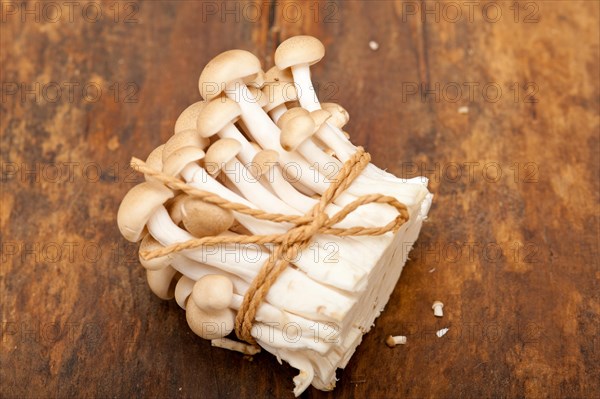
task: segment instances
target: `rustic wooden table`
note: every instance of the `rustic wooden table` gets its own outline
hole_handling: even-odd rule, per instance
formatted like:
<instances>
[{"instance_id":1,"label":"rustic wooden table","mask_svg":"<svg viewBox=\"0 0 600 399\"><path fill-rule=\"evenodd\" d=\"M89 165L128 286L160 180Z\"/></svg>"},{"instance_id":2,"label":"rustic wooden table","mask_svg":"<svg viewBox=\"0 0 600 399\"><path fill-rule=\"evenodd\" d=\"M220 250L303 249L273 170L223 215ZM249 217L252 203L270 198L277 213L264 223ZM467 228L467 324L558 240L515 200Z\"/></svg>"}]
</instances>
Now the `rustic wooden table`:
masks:
<instances>
[{"instance_id":1,"label":"rustic wooden table","mask_svg":"<svg viewBox=\"0 0 600 399\"><path fill-rule=\"evenodd\" d=\"M143 157L172 134L173 121L186 106L199 99L196 81L204 64L217 53L234 47L252 50L270 67L279 41L299 33L317 35L326 44L327 56L313 68L321 98L342 103L352 115L348 130L356 143L366 146L376 163L403 177L428 176L435 197L430 216L388 306L345 370L338 372L339 382L334 394L309 389L303 397L408 397L412 398L553 397L589 398L600 393L599 198L599 3L594 1L454 2L387 1L275 2L160 1L144 2L1 2L1 48L1 293L2 321L0 393L2 397L185 397L212 398L291 397L293 370L264 353L250 361L234 353L214 348L192 334L178 305L155 298L147 288L142 267L137 264L136 247L121 239L114 219L121 197L141 178L126 167L131 155ZM386 334L408 335L408 345L391 349L382 344ZM438 299L445 303L445 318L435 320L429 306ZM439 340L434 331L449 326L449 333Z\"/></svg>"}]
</instances>

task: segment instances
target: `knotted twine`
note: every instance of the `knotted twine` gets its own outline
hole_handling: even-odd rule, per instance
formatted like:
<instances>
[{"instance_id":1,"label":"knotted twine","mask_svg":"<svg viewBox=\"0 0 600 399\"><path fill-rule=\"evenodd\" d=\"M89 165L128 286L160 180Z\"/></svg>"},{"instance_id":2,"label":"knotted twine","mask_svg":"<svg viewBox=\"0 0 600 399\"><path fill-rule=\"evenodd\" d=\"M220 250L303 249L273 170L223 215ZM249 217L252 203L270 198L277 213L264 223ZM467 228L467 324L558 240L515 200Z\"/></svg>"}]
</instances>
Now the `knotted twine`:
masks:
<instances>
[{"instance_id":1,"label":"knotted twine","mask_svg":"<svg viewBox=\"0 0 600 399\"><path fill-rule=\"evenodd\" d=\"M346 205L330 218L324 209L350 186L370 162L370 155L361 147L357 147L357 151L345 162L316 205L304 216L289 215L270 213L227 200L213 193L197 189L174 177L166 175L149 167L142 161L134 157L131 161L132 168L175 190L180 190L191 196L228 210L252 216L257 219L280 223L284 222L294 224L293 228L282 234L226 236L214 236L197 238L163 247L155 250L145 250L140 252L141 256L148 260L184 250L222 244L273 244L277 245L250 285L235 318L235 331L238 338L256 346L256 341L251 335L251 329L258 308L279 276L299 253L309 245L316 234L329 234L339 236L378 236L391 231L395 233L409 218L406 206L393 197L380 194L370 194L359 197ZM398 210L398 216L383 227L368 227L359 226L348 228L337 228L333 226L340 222L350 213L362 205L371 203L387 204Z\"/></svg>"}]
</instances>

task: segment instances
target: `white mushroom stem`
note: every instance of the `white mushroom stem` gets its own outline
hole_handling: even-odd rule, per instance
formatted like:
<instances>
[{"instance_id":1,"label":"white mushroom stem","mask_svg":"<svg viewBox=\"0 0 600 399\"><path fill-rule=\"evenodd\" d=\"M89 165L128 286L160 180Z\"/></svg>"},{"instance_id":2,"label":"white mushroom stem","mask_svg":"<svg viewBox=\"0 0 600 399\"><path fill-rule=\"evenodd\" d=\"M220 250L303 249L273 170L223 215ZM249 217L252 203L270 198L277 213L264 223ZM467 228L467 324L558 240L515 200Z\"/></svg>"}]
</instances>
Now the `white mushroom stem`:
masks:
<instances>
[{"instance_id":1,"label":"white mushroom stem","mask_svg":"<svg viewBox=\"0 0 600 399\"><path fill-rule=\"evenodd\" d=\"M281 147L279 143L280 130L273 122L256 101L242 80L237 79L228 83L225 92L228 97L238 103L242 111L242 119L253 137L261 146L264 149L272 149L278 152L286 164L292 164L299 169L298 178L301 183L318 193L322 194L327 188L326 177L314 170L310 171L310 166L305 159L296 154L284 151Z\"/></svg>"},{"instance_id":2,"label":"white mushroom stem","mask_svg":"<svg viewBox=\"0 0 600 399\"><path fill-rule=\"evenodd\" d=\"M265 149L272 149L278 152L284 164L299 167L299 180L318 193L322 195L330 184L317 168L312 168L298 153L285 151L279 143L280 137L280 130L256 102L251 94L241 80L228 83L226 92L227 96L238 103L242 111L242 120L252 136ZM352 202L358 196L379 192L397 197L399 189L396 185L378 182L375 190L372 184L362 185L352 184L348 189L348 193L342 194L334 201L342 206ZM385 225L395 216L395 212L385 205L379 204L368 204L359 208L355 212L359 214L363 220L368 221L374 225Z\"/></svg>"},{"instance_id":3,"label":"white mushroom stem","mask_svg":"<svg viewBox=\"0 0 600 399\"><path fill-rule=\"evenodd\" d=\"M311 112L322 108L313 86L310 74L310 68L308 64L299 64L291 67L292 74L297 87L298 98L301 106ZM327 122L326 121L319 129L315 135L334 151L339 158L344 162L356 151L356 147L347 139L342 130ZM369 164L364 173L368 176L388 180L394 182L400 180L389 173L384 171L372 164Z\"/></svg>"},{"instance_id":4,"label":"white mushroom stem","mask_svg":"<svg viewBox=\"0 0 600 399\"><path fill-rule=\"evenodd\" d=\"M181 255L175 255L172 267L181 273L183 276L179 281L175 290L175 296L179 305L183 308L181 301L185 301L192 291L193 287L195 281L207 275L214 274L221 274L230 278L234 286L234 296L230 306L237 311L241 305L249 284L238 276L204 264L195 261ZM319 339L335 340L339 335L340 326L332 324L324 324L295 315L279 308L264 300L258 308L256 316L257 321L269 324L280 329L290 323L297 325L309 336L314 336ZM326 335L314 334L317 332L326 332Z\"/></svg>"},{"instance_id":5,"label":"white mushroom stem","mask_svg":"<svg viewBox=\"0 0 600 399\"><path fill-rule=\"evenodd\" d=\"M298 270L287 267L271 288L267 297L269 302L293 313L316 320L340 322L356 303L356 299L324 285L327 281L317 282ZM182 254L190 258L237 275L250 283L270 254L249 246L232 245L224 246L209 252L205 249L193 249L182 251ZM173 223L164 207L159 207L148 221L147 226L150 233L164 246L187 241L193 238L190 234L180 228ZM366 278L356 281L354 276L360 271L351 270L351 264L335 264L340 267L335 276L324 274L324 280L332 280L340 285L347 285L350 292L354 291L353 285L366 283ZM322 272L324 267L317 262L311 262L315 273ZM226 259L227 254L235 259L235 263ZM297 301L301 296L303 301Z\"/></svg>"},{"instance_id":6,"label":"white mushroom stem","mask_svg":"<svg viewBox=\"0 0 600 399\"><path fill-rule=\"evenodd\" d=\"M320 283L329 285L352 293L360 291L366 287L369 271L356 265L348 259L352 254L343 256L338 252L350 251L350 245L333 247L334 252L322 254L308 248L299 254L298 258L290 260L305 273L300 274ZM264 251L257 245L227 244L212 248L203 248L187 250L182 252L185 256L195 260L237 275L249 282L253 279L269 256L269 253ZM164 246L187 241L194 238L190 234L173 223L168 213L164 207L159 207L148 222L147 226L152 236Z\"/></svg>"},{"instance_id":7,"label":"white mushroom stem","mask_svg":"<svg viewBox=\"0 0 600 399\"><path fill-rule=\"evenodd\" d=\"M251 172L236 158L234 158L225 164L222 171L247 199L261 209L267 212L274 213L278 213L290 215L301 215L299 211L290 206L279 198L275 196L268 190L254 179Z\"/></svg>"},{"instance_id":8,"label":"white mushroom stem","mask_svg":"<svg viewBox=\"0 0 600 399\"><path fill-rule=\"evenodd\" d=\"M362 289L366 283L365 279L370 269L375 263L377 259L364 259L365 248L363 244L358 244L351 239L342 237L317 235L314 241L316 246L305 248L293 262L310 276L315 279L342 289L353 291ZM189 185L201 189L210 191L230 201L237 202L256 209L257 206L227 189L215 180L202 168L195 163L190 163L182 170L182 175ZM290 226L283 223L279 224L254 219L242 214L235 213L237 220L249 230L255 234L284 234ZM370 238L369 242L371 246L385 245L377 243L376 238ZM357 264L355 260L361 260Z\"/></svg>"}]
</instances>

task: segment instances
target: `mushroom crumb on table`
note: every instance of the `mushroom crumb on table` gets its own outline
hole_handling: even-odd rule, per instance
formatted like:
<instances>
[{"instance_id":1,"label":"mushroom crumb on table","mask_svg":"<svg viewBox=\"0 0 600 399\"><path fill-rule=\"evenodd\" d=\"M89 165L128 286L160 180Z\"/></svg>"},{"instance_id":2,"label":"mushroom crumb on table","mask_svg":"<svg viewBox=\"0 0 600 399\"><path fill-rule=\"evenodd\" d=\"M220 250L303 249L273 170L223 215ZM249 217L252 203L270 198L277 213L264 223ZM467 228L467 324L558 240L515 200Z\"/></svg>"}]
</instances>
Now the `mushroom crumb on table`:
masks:
<instances>
[{"instance_id":1,"label":"mushroom crumb on table","mask_svg":"<svg viewBox=\"0 0 600 399\"><path fill-rule=\"evenodd\" d=\"M294 379L296 396L310 385L322 390L334 389L336 369L344 367L385 306L407 259L408 251L396 249L415 242L432 201L425 178L401 179L373 165L364 149L354 146L342 129L349 121L349 113L337 103L320 103L314 94L309 67L323 58L326 49L318 39L307 36L295 36L283 42L275 51L275 66L264 73L259 59L245 50L230 50L218 55L207 64L199 77L199 92L205 100L194 103L182 112L175 124L173 137L150 153L145 163L134 158L132 162L147 180L129 191L118 210L118 225L125 239L140 243L140 261L145 268L151 289L162 299L174 299L185 312L190 330L218 347L252 355L262 348L300 371ZM406 344L406 337L389 337L388 343ZM292 340L287 335L292 322L298 333ZM337 250L332 254L326 250L333 244ZM227 338L234 331L239 341Z\"/></svg>"}]
</instances>

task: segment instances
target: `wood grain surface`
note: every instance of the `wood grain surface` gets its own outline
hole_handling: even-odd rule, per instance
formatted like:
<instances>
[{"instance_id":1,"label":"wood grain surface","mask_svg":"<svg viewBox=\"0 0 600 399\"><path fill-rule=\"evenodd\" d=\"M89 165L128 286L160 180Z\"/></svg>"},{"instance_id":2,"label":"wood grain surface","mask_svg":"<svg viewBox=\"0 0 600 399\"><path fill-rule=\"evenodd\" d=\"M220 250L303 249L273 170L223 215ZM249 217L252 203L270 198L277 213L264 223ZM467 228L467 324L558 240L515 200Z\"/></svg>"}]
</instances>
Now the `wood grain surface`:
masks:
<instances>
[{"instance_id":1,"label":"wood grain surface","mask_svg":"<svg viewBox=\"0 0 600 399\"><path fill-rule=\"evenodd\" d=\"M251 50L270 68L275 48L283 39L299 33L318 36L327 48L326 57L312 69L322 99L341 103L352 115L348 129L355 143L366 146L376 164L404 177L427 176L435 196L429 219L387 307L344 371L333 394L309 388L303 397L489 398L493 397L590 398L600 393L599 146L599 3L595 1L457 2L384 1L272 2L170 1L71 3L1 1L1 211L1 320L0 397L191 397L202 398L291 397L293 370L264 352L251 361L194 336L175 302L163 302L150 293L134 247L119 236L115 216L122 196L141 178L126 167L130 156L144 157L171 135L175 119L186 106L199 99L196 80L206 62L221 51L236 48ZM408 344L391 350L382 343L387 334L408 335ZM445 302L445 318L435 319L430 308L434 300ZM448 335L437 339L434 331L449 326Z\"/></svg>"}]
</instances>

